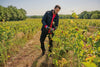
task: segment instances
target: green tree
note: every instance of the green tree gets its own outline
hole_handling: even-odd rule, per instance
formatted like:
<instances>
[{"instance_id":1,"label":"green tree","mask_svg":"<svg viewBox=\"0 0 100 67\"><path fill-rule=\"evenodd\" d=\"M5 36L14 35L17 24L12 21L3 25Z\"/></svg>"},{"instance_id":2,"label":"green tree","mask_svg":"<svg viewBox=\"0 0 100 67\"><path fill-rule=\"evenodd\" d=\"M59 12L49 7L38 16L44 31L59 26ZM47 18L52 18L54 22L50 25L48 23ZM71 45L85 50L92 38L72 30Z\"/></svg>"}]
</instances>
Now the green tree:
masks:
<instances>
[{"instance_id":1,"label":"green tree","mask_svg":"<svg viewBox=\"0 0 100 67\"><path fill-rule=\"evenodd\" d=\"M93 14L91 17L91 19L100 19L100 14Z\"/></svg>"},{"instance_id":2,"label":"green tree","mask_svg":"<svg viewBox=\"0 0 100 67\"><path fill-rule=\"evenodd\" d=\"M0 6L0 20L1 22L4 18L5 19L4 11L4 7Z\"/></svg>"},{"instance_id":3,"label":"green tree","mask_svg":"<svg viewBox=\"0 0 100 67\"><path fill-rule=\"evenodd\" d=\"M78 19L78 15L74 12L73 14L72 12L72 17L76 19Z\"/></svg>"}]
</instances>

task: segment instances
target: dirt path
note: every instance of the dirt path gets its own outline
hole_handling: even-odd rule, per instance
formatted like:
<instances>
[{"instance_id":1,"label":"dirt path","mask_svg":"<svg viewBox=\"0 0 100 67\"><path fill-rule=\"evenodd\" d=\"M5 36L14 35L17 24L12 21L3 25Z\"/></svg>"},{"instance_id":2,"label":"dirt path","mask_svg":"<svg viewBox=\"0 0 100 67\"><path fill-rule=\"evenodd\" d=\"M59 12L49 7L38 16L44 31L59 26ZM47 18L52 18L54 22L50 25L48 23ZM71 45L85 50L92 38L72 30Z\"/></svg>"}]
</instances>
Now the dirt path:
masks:
<instances>
[{"instance_id":1,"label":"dirt path","mask_svg":"<svg viewBox=\"0 0 100 67\"><path fill-rule=\"evenodd\" d=\"M49 67L49 66L52 67L50 65L48 66L46 65L48 65L47 60L48 62L47 58L48 60L47 52L46 50L46 54L43 56L41 56L41 52L42 52L40 48L40 39L39 41L41 32L40 30L39 32L37 32L35 36L34 35L33 39L29 40L28 44L27 42L26 44L19 52L16 56L10 58L6 65L4 67ZM47 46L48 42L48 38L46 38L45 42L45 46Z\"/></svg>"}]
</instances>

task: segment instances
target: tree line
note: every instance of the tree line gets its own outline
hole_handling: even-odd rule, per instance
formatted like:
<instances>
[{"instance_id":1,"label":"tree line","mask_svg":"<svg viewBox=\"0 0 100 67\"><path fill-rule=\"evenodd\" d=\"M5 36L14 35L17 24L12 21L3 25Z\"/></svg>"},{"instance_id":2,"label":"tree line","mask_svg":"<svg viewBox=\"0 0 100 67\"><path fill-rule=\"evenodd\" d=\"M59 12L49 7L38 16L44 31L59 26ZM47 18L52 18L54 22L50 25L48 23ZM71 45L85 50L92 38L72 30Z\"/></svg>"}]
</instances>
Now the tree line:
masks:
<instances>
[{"instance_id":1,"label":"tree line","mask_svg":"<svg viewBox=\"0 0 100 67\"><path fill-rule=\"evenodd\" d=\"M92 12L84 11L80 14L79 13L79 18L82 19L100 19L100 11L96 10L97 11L90 11Z\"/></svg>"},{"instance_id":2,"label":"tree line","mask_svg":"<svg viewBox=\"0 0 100 67\"><path fill-rule=\"evenodd\" d=\"M18 9L14 6L11 5L7 7L4 7L0 5L0 21L13 21L14 20L15 21L22 20L26 19L26 11L23 9L22 8Z\"/></svg>"},{"instance_id":3,"label":"tree line","mask_svg":"<svg viewBox=\"0 0 100 67\"><path fill-rule=\"evenodd\" d=\"M96 10L97 11L89 11L91 12L87 11L84 11L77 15L75 14L77 13L72 13L72 15L69 14L69 15L60 14L59 17L61 19L73 19L77 18L82 19L100 19L100 11ZM30 16L30 18L42 18L44 16Z\"/></svg>"},{"instance_id":4,"label":"tree line","mask_svg":"<svg viewBox=\"0 0 100 67\"><path fill-rule=\"evenodd\" d=\"M22 8L18 9L14 6L11 5L7 7L4 7L0 5L0 21L14 21L23 20L27 18L27 17L32 18L40 18L44 17L42 15L36 16L38 15L30 16L26 16L26 11L23 9ZM74 13L71 14L73 15L62 15L64 14L61 15L60 13L59 18L62 19L72 19L76 18L83 19L100 19L100 11L98 10L94 11L84 11L77 15Z\"/></svg>"},{"instance_id":5,"label":"tree line","mask_svg":"<svg viewBox=\"0 0 100 67\"><path fill-rule=\"evenodd\" d=\"M75 13L72 13L72 15L59 15L62 20L64 18L64 19L74 19L75 17L78 17L79 19L100 19L100 11L96 10L96 11L84 11L77 15L75 15ZM75 15L75 16L74 15ZM74 16L74 17L73 16Z\"/></svg>"},{"instance_id":6,"label":"tree line","mask_svg":"<svg viewBox=\"0 0 100 67\"><path fill-rule=\"evenodd\" d=\"M33 16L28 16L31 18L42 18L42 15L35 15Z\"/></svg>"}]
</instances>

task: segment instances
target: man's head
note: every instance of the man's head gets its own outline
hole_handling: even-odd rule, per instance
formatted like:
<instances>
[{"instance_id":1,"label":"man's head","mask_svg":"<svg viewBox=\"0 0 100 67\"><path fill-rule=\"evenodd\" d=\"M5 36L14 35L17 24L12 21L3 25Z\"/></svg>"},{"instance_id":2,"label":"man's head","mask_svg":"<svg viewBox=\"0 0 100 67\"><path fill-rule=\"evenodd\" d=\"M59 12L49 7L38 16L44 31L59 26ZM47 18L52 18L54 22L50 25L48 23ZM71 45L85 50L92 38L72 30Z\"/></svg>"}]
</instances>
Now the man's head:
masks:
<instances>
[{"instance_id":1,"label":"man's head","mask_svg":"<svg viewBox=\"0 0 100 67\"><path fill-rule=\"evenodd\" d=\"M58 14L59 10L60 12L61 7L58 5L57 4L54 8L54 13L57 14Z\"/></svg>"}]
</instances>

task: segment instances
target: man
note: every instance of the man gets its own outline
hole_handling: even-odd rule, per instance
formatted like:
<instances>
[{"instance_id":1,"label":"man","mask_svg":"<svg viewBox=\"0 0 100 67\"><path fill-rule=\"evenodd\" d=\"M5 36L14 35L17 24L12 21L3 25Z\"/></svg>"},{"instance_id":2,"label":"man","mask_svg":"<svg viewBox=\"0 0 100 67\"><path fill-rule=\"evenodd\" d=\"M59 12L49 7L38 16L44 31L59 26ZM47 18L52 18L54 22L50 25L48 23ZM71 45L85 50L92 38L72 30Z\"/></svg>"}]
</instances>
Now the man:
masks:
<instances>
[{"instance_id":1,"label":"man","mask_svg":"<svg viewBox=\"0 0 100 67\"><path fill-rule=\"evenodd\" d=\"M54 8L54 10L48 11L47 10L42 19L42 23L43 25L41 29L40 44L41 42L42 55L44 55L46 50L45 49L44 42L47 35L52 35L53 38L54 34L54 33L52 32L56 30L58 26L59 20L58 12L60 11L61 7L58 5L57 4ZM52 42L53 42L50 36L48 36L49 40L49 46L50 44L49 51L50 52L52 52L52 48L53 46Z\"/></svg>"}]
</instances>

